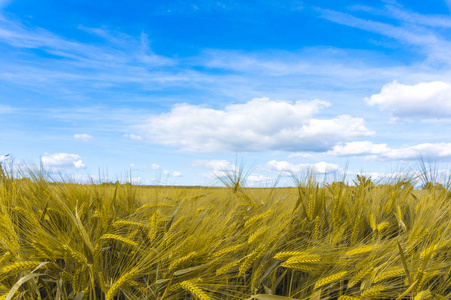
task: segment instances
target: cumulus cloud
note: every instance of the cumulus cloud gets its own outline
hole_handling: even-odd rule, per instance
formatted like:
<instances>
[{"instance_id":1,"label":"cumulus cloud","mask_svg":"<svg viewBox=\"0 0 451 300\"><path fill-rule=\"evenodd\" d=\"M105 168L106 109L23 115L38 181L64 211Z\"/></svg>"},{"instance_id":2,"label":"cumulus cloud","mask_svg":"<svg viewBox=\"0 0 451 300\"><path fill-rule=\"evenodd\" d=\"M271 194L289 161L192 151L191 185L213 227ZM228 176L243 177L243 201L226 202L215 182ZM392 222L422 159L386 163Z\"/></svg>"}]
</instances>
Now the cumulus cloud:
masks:
<instances>
[{"instance_id":1,"label":"cumulus cloud","mask_svg":"<svg viewBox=\"0 0 451 300\"><path fill-rule=\"evenodd\" d=\"M334 146L332 150L326 152L326 154L336 156L351 156L366 155L368 159L381 160L414 160L420 157L436 159L447 158L451 158L451 143L424 143L412 146L393 149L386 146L386 144L375 144L368 141L362 142L352 142Z\"/></svg>"},{"instance_id":2,"label":"cumulus cloud","mask_svg":"<svg viewBox=\"0 0 451 300\"><path fill-rule=\"evenodd\" d=\"M340 167L336 164L333 164L324 162L320 162L312 164L293 164L286 161L281 161L271 160L267 165L270 170L277 172L281 172L286 175L293 173L304 173L308 172L319 173L328 173L337 171Z\"/></svg>"},{"instance_id":3,"label":"cumulus cloud","mask_svg":"<svg viewBox=\"0 0 451 300\"><path fill-rule=\"evenodd\" d=\"M434 143L436 144L428 143L424 143L413 146L394 149L392 149L377 156L377 158L385 160L403 160L418 159L421 155L422 157L441 158L447 158L451 157L451 143Z\"/></svg>"},{"instance_id":4,"label":"cumulus cloud","mask_svg":"<svg viewBox=\"0 0 451 300\"><path fill-rule=\"evenodd\" d=\"M171 175L174 177L181 177L182 176L181 172L177 171L174 171Z\"/></svg>"},{"instance_id":5,"label":"cumulus cloud","mask_svg":"<svg viewBox=\"0 0 451 300\"><path fill-rule=\"evenodd\" d=\"M341 115L331 119L314 119L313 115L322 109L329 106L328 102L318 100L308 101L298 101L294 103L283 101L272 101L267 98L257 98L243 104L234 104L226 106L224 110L218 110L201 106L186 104L175 105L170 112L154 116L147 121L143 128L154 141L164 144L180 147L184 150L198 152L218 152L231 151L235 152L272 150L299 151L324 151L330 149L334 144L358 137L374 135L365 127L363 118L355 118L348 115Z\"/></svg>"},{"instance_id":6,"label":"cumulus cloud","mask_svg":"<svg viewBox=\"0 0 451 300\"><path fill-rule=\"evenodd\" d=\"M267 187L274 186L274 185L277 181L277 179L262 175L263 174L261 174L254 173L247 176L245 181L247 186L252 187Z\"/></svg>"},{"instance_id":7,"label":"cumulus cloud","mask_svg":"<svg viewBox=\"0 0 451 300\"><path fill-rule=\"evenodd\" d=\"M63 153L57 153L51 154L45 153L41 158L41 163L46 167L57 169L81 169L85 168L85 164L82 161L80 156L75 154Z\"/></svg>"},{"instance_id":8,"label":"cumulus cloud","mask_svg":"<svg viewBox=\"0 0 451 300\"><path fill-rule=\"evenodd\" d=\"M159 170L160 169L160 165L159 165L155 163L154 162L151 166L151 169L154 170Z\"/></svg>"},{"instance_id":9,"label":"cumulus cloud","mask_svg":"<svg viewBox=\"0 0 451 300\"><path fill-rule=\"evenodd\" d=\"M371 142L367 141L363 141L359 142L352 142L335 145L332 150L326 152L327 155L340 156L356 156L361 155L380 154L385 153L390 150L386 144L375 144Z\"/></svg>"},{"instance_id":10,"label":"cumulus cloud","mask_svg":"<svg viewBox=\"0 0 451 300\"><path fill-rule=\"evenodd\" d=\"M392 111L394 117L402 119L424 119L447 118L451 117L451 85L442 81L426 82L413 85L409 85L401 84L396 81L383 86L381 92L365 99L369 105L377 105L382 110Z\"/></svg>"},{"instance_id":11,"label":"cumulus cloud","mask_svg":"<svg viewBox=\"0 0 451 300\"><path fill-rule=\"evenodd\" d=\"M74 134L73 138L80 140L84 142L87 142L93 138L91 135L87 134Z\"/></svg>"},{"instance_id":12,"label":"cumulus cloud","mask_svg":"<svg viewBox=\"0 0 451 300\"><path fill-rule=\"evenodd\" d=\"M142 140L143 138L141 136L133 134L124 134L123 136L126 138L128 138L132 140Z\"/></svg>"}]
</instances>

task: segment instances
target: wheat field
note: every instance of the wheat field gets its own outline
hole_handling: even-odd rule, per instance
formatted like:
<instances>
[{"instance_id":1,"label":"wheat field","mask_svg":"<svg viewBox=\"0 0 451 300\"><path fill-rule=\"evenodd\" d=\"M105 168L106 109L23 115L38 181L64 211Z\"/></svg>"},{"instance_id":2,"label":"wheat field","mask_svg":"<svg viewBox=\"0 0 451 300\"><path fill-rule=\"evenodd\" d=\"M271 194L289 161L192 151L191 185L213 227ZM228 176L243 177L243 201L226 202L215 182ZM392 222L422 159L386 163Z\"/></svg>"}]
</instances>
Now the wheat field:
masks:
<instances>
[{"instance_id":1,"label":"wheat field","mask_svg":"<svg viewBox=\"0 0 451 300\"><path fill-rule=\"evenodd\" d=\"M322 183L311 177L303 181L299 180L296 188L247 188L240 185L241 178L229 178L224 188L202 187L148 187L125 184L83 184L51 182L39 172L30 172L27 178L18 179L2 171L0 180L0 299L168 299L258 299L263 300L318 299L451 299L451 191L439 185L428 184L423 190L414 189L410 181L401 179L385 185L376 185L368 178L359 175L353 186L340 183Z\"/></svg>"}]
</instances>

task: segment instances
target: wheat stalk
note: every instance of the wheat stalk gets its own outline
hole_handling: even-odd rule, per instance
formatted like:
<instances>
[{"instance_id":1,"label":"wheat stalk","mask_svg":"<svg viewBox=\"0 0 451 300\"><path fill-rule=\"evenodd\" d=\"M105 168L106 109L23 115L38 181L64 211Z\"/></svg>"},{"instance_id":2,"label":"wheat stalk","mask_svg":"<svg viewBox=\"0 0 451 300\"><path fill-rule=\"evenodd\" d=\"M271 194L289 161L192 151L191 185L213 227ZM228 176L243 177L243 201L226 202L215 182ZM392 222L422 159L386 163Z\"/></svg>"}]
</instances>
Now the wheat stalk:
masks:
<instances>
[{"instance_id":1,"label":"wheat stalk","mask_svg":"<svg viewBox=\"0 0 451 300\"><path fill-rule=\"evenodd\" d=\"M368 265L359 271L356 275L348 284L348 288L351 288L359 282L367 275L372 271L374 267L372 263L369 263Z\"/></svg>"},{"instance_id":2,"label":"wheat stalk","mask_svg":"<svg viewBox=\"0 0 451 300\"><path fill-rule=\"evenodd\" d=\"M387 288L382 285L376 285L372 287L371 288L364 291L361 294L362 297L369 298L380 297L386 289Z\"/></svg>"},{"instance_id":3,"label":"wheat stalk","mask_svg":"<svg viewBox=\"0 0 451 300\"><path fill-rule=\"evenodd\" d=\"M11 256L11 252L10 251L6 251L0 258L0 265L1 265Z\"/></svg>"},{"instance_id":4,"label":"wheat stalk","mask_svg":"<svg viewBox=\"0 0 451 300\"><path fill-rule=\"evenodd\" d=\"M73 249L67 244L66 243L63 247L70 255L74 260L83 265L88 265L88 261L86 257L81 253Z\"/></svg>"},{"instance_id":5,"label":"wheat stalk","mask_svg":"<svg viewBox=\"0 0 451 300\"><path fill-rule=\"evenodd\" d=\"M139 246L138 243L135 242L129 239L118 235L110 234L105 234L100 237L101 240L105 240L109 239L118 241L122 243L127 244L133 247L137 247L136 248Z\"/></svg>"},{"instance_id":6,"label":"wheat stalk","mask_svg":"<svg viewBox=\"0 0 451 300\"><path fill-rule=\"evenodd\" d=\"M198 254L194 251L190 253L176 260L175 260L170 264L169 269L171 270L184 263L190 260Z\"/></svg>"},{"instance_id":7,"label":"wheat stalk","mask_svg":"<svg viewBox=\"0 0 451 300\"><path fill-rule=\"evenodd\" d=\"M244 227L245 228L249 228L259 221L270 216L272 214L272 210L271 209L267 211L266 212L259 215L255 216L251 218L247 221L245 222Z\"/></svg>"},{"instance_id":8,"label":"wheat stalk","mask_svg":"<svg viewBox=\"0 0 451 300\"><path fill-rule=\"evenodd\" d=\"M130 281L138 274L138 270L137 269L133 269L121 276L111 287L108 291L105 298L107 300L112 300L113 298L121 287L129 281Z\"/></svg>"},{"instance_id":9,"label":"wheat stalk","mask_svg":"<svg viewBox=\"0 0 451 300\"><path fill-rule=\"evenodd\" d=\"M114 227L124 227L129 226L141 228L145 228L146 226L143 224L139 222L132 221L126 220L117 220L119 221L115 221L112 225Z\"/></svg>"},{"instance_id":10,"label":"wheat stalk","mask_svg":"<svg viewBox=\"0 0 451 300\"><path fill-rule=\"evenodd\" d=\"M293 256L300 256L308 254L307 252L301 251L284 251L282 252L278 252L274 257L274 259L281 260L285 260Z\"/></svg>"},{"instance_id":11,"label":"wheat stalk","mask_svg":"<svg viewBox=\"0 0 451 300\"><path fill-rule=\"evenodd\" d=\"M340 296L339 296L337 300L360 300L360 298L355 297L347 295L342 295Z\"/></svg>"},{"instance_id":12,"label":"wheat stalk","mask_svg":"<svg viewBox=\"0 0 451 300\"><path fill-rule=\"evenodd\" d=\"M216 275L219 276L227 273L233 268L237 266L241 262L241 258L240 260L233 261L223 266L216 270Z\"/></svg>"},{"instance_id":13,"label":"wheat stalk","mask_svg":"<svg viewBox=\"0 0 451 300\"><path fill-rule=\"evenodd\" d=\"M313 272L318 270L319 269L311 265L299 263L291 263L287 261L282 264L281 265L281 266L286 268L300 271L305 272Z\"/></svg>"},{"instance_id":14,"label":"wheat stalk","mask_svg":"<svg viewBox=\"0 0 451 300\"><path fill-rule=\"evenodd\" d=\"M353 256L357 255L362 254L373 251L377 247L374 245L367 245L369 246L365 246L353 249L346 252L346 256Z\"/></svg>"},{"instance_id":15,"label":"wheat stalk","mask_svg":"<svg viewBox=\"0 0 451 300\"><path fill-rule=\"evenodd\" d=\"M257 258L258 250L255 250L245 258L244 262L240 265L239 270L239 276L241 276L245 274L247 270L248 270L255 260Z\"/></svg>"},{"instance_id":16,"label":"wheat stalk","mask_svg":"<svg viewBox=\"0 0 451 300\"><path fill-rule=\"evenodd\" d=\"M39 266L42 262L43 261L21 261L23 262L18 262L5 266L4 267L0 269L0 274L4 275L5 274L10 274L25 270L33 269Z\"/></svg>"},{"instance_id":17,"label":"wheat stalk","mask_svg":"<svg viewBox=\"0 0 451 300\"><path fill-rule=\"evenodd\" d=\"M269 228L269 226L264 226L260 228L251 235L250 235L248 239L248 243L252 243L255 239L266 232Z\"/></svg>"},{"instance_id":18,"label":"wheat stalk","mask_svg":"<svg viewBox=\"0 0 451 300\"><path fill-rule=\"evenodd\" d=\"M143 205L137 209L136 208L136 212L138 212L146 209L162 207L174 207L174 205L172 205L165 203L149 203L151 204L147 204Z\"/></svg>"},{"instance_id":19,"label":"wheat stalk","mask_svg":"<svg viewBox=\"0 0 451 300\"><path fill-rule=\"evenodd\" d=\"M216 258L227 253L233 252L241 248L247 244L238 244L236 245L235 245L224 248L217 252L213 254L213 258Z\"/></svg>"},{"instance_id":20,"label":"wheat stalk","mask_svg":"<svg viewBox=\"0 0 451 300\"><path fill-rule=\"evenodd\" d=\"M317 289L323 286L333 282L341 279L346 276L348 272L347 271L343 271L338 273L337 273L321 279L316 282L314 288L315 289Z\"/></svg>"},{"instance_id":21,"label":"wheat stalk","mask_svg":"<svg viewBox=\"0 0 451 300\"><path fill-rule=\"evenodd\" d=\"M319 255L313 254L304 254L306 255L293 256L289 258L286 262L288 264L303 264L307 263L310 264L314 263L318 263L321 261L321 257Z\"/></svg>"},{"instance_id":22,"label":"wheat stalk","mask_svg":"<svg viewBox=\"0 0 451 300\"><path fill-rule=\"evenodd\" d=\"M374 280L374 283L377 283L381 281L395 277L402 276L400 275L405 275L405 271L404 268L399 268L395 269L383 272L376 276Z\"/></svg>"},{"instance_id":23,"label":"wheat stalk","mask_svg":"<svg viewBox=\"0 0 451 300\"><path fill-rule=\"evenodd\" d=\"M191 281L187 280L180 283L180 287L187 291L197 299L202 300L210 300L210 297L201 289L197 286Z\"/></svg>"}]
</instances>

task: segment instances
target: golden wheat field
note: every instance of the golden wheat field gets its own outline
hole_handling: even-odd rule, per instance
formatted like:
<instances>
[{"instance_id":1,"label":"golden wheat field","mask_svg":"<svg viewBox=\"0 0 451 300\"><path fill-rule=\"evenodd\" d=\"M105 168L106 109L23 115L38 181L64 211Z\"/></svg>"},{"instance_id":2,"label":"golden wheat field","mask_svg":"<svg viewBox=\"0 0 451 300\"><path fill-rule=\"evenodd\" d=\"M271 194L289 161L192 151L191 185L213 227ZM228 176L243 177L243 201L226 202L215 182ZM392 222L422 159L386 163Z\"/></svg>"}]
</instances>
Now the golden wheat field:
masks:
<instances>
[{"instance_id":1,"label":"golden wheat field","mask_svg":"<svg viewBox=\"0 0 451 300\"><path fill-rule=\"evenodd\" d=\"M168 299L249 299L272 300L305 299L451 299L451 193L448 189L430 184L423 190L414 190L409 181L399 180L388 185L375 185L367 178L359 175L354 186L337 183L323 184L312 177L298 183L297 188L246 188L232 180L225 188L142 186L106 184L51 183L38 173L31 173L28 179L15 179L7 174L0 174L0 299Z\"/></svg>"}]
</instances>

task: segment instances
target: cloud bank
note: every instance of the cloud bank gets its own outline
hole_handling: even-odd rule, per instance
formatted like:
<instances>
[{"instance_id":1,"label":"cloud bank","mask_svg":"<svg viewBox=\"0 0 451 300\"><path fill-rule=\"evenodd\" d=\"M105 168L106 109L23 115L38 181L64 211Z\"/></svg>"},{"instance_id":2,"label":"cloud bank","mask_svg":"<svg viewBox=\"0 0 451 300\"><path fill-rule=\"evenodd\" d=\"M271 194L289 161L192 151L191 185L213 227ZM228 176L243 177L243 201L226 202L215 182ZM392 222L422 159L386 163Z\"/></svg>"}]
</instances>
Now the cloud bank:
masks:
<instances>
[{"instance_id":1,"label":"cloud bank","mask_svg":"<svg viewBox=\"0 0 451 300\"><path fill-rule=\"evenodd\" d=\"M57 153L51 154L45 153L41 158L41 162L45 168L46 167L56 169L83 169L86 167L79 155L66 153Z\"/></svg>"},{"instance_id":2,"label":"cloud bank","mask_svg":"<svg viewBox=\"0 0 451 300\"><path fill-rule=\"evenodd\" d=\"M365 99L369 105L377 105L382 110L392 111L395 118L418 119L451 118L451 85L442 81L424 82L414 85L404 85L395 81L391 83L384 85L380 93Z\"/></svg>"},{"instance_id":3,"label":"cloud bank","mask_svg":"<svg viewBox=\"0 0 451 300\"><path fill-rule=\"evenodd\" d=\"M337 164L333 164L324 162L320 162L312 164L293 164L286 161L279 161L273 160L269 161L267 165L270 170L276 172L280 172L285 175L288 175L292 173L305 173L309 172L316 173L327 173L334 172L338 171L339 167Z\"/></svg>"},{"instance_id":4,"label":"cloud bank","mask_svg":"<svg viewBox=\"0 0 451 300\"><path fill-rule=\"evenodd\" d=\"M426 158L436 159L451 158L451 143L424 143L412 146L394 149L390 148L385 144L377 144L367 141L355 142L346 143L334 146L332 150L326 152L327 155L338 156L353 156L366 155L368 159L380 160L384 161L389 160L417 160L421 157Z\"/></svg>"},{"instance_id":5,"label":"cloud bank","mask_svg":"<svg viewBox=\"0 0 451 300\"><path fill-rule=\"evenodd\" d=\"M318 100L308 101L298 101L294 103L283 101L272 101L267 98L257 98L243 104L233 104L226 106L224 110L218 110L197 105L181 104L174 106L170 112L154 116L142 127L149 138L158 143L179 147L186 151L201 152L257 152L270 150L293 151L326 151L337 143L364 136L370 136L374 133L366 128L362 118L355 118L348 115L340 115L331 119L317 119L312 117L322 109L329 106L328 102Z\"/></svg>"}]
</instances>

